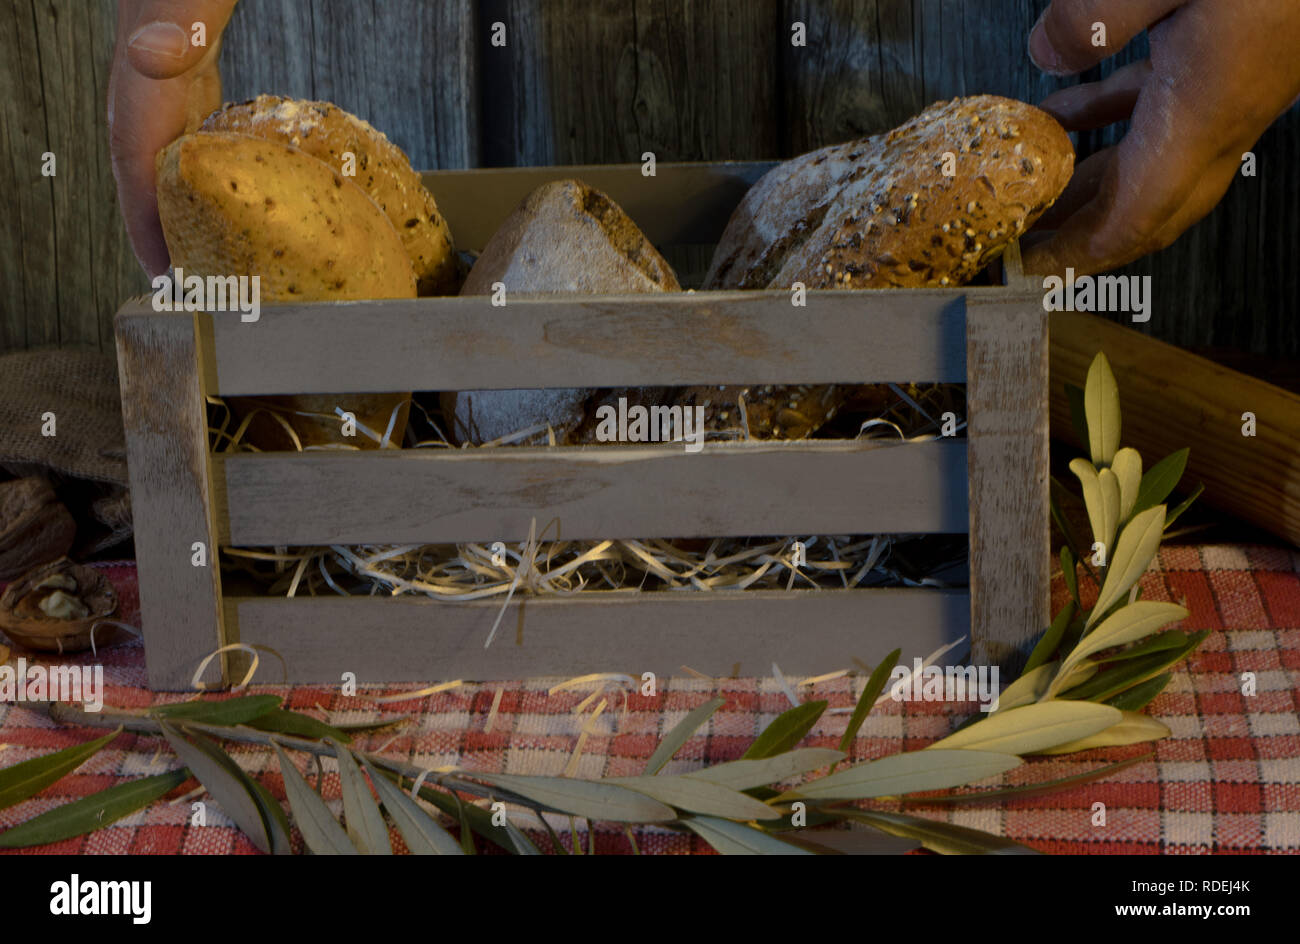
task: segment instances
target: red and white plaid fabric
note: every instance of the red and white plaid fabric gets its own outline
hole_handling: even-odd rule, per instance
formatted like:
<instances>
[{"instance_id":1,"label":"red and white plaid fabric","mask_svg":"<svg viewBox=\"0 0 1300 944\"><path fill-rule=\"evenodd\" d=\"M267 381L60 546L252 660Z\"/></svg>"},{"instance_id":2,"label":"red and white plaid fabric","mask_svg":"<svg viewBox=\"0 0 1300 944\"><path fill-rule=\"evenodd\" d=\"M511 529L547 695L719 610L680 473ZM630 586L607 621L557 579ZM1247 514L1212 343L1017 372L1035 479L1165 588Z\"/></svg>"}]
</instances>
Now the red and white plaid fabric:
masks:
<instances>
[{"instance_id":1,"label":"red and white plaid fabric","mask_svg":"<svg viewBox=\"0 0 1300 944\"><path fill-rule=\"evenodd\" d=\"M989 807L908 807L909 811L1004 835L1048 853L1283 853L1300 851L1300 552L1270 547L1226 545L1165 547L1142 583L1144 599L1185 600L1191 614L1183 628L1213 630L1147 711L1170 727L1173 735L1155 745L1155 756L1095 783ZM790 704L779 683L771 678L705 680L681 678L665 681L653 699L610 685L605 710L591 718L599 697L580 715L573 713L594 687L547 692L559 679L469 684L430 696L378 706L371 699L403 690L363 691L352 698L322 687L253 686L252 692L282 694L287 707L338 723L411 715L407 726L358 739L358 745L429 767L453 764L469 770L592 777L639 774L658 740L693 708L718 695L728 702L681 750L667 772L683 772L739 757L761 729ZM191 826L189 815L193 780L148 809L87 836L27 852L72 853L248 853L256 851L215 804L207 805L207 826ZM0 829L127 779L175 768L177 762L161 738L124 734L89 762L34 798L0 812ZM856 761L922 747L946 733L961 719L952 704L889 702L872 712L852 750ZM0 704L0 767L90 739L103 731L61 727L22 704ZM151 694L144 686L143 651L136 643L101 652L107 705L132 709L182 698ZM1032 760L1004 778L1007 786L1062 778L1151 750L1147 745ZM270 751L255 746L229 745L232 756L282 800L282 778ZM698 838L658 828L637 828L639 850L651 853L709 852ZM865 680L845 677L797 689L800 698L828 699L832 707L852 708ZM135 567L124 564L105 567L121 594L126 620L136 620ZM826 713L804 744L836 748L848 715ZM628 852L629 842L620 826L597 824L597 852ZM517 811L511 817L544 847L545 837L532 815ZM339 778L331 769L323 793L337 813L341 808ZM1241 695L1243 672L1256 673L1257 694ZM1093 826L1093 803L1106 806L1106 826ZM584 724L588 731L575 767L570 765ZM567 819L551 820L567 841ZM579 823L579 840L586 846L585 824Z\"/></svg>"}]
</instances>

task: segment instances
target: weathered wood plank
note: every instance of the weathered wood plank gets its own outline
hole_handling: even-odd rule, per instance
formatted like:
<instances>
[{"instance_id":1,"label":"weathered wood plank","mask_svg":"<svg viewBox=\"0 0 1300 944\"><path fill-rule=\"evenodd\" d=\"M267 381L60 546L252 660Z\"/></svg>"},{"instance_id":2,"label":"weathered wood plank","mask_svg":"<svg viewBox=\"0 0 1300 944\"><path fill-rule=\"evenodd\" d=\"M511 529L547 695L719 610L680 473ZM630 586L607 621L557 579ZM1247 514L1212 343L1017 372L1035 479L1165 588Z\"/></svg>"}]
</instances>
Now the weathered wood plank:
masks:
<instances>
[{"instance_id":1,"label":"weathered wood plank","mask_svg":"<svg viewBox=\"0 0 1300 944\"><path fill-rule=\"evenodd\" d=\"M966 443L958 439L918 443L814 442L709 445L692 455L680 444L636 446L608 445L559 449L528 447L475 450L425 450L287 454L242 454L214 457L214 487L220 544L237 546L526 541L534 518L538 532L556 517L563 539L792 535L796 534L961 533L967 528ZM1018 549L994 546L987 555L1001 567L1020 560ZM1021 500L986 513L994 524L997 515L1020 513Z\"/></svg>"},{"instance_id":2,"label":"weathered wood plank","mask_svg":"<svg viewBox=\"0 0 1300 944\"><path fill-rule=\"evenodd\" d=\"M256 323L242 323L239 312L217 312L200 317L203 366L219 395L353 392L532 388L590 386L849 382L964 382L966 363L963 345L963 291L810 291L806 308L794 308L783 292L731 292L622 296L573 296L519 299L494 309L488 297L264 306ZM149 313L148 302L133 302L125 310Z\"/></svg>"},{"instance_id":3,"label":"weathered wood plank","mask_svg":"<svg viewBox=\"0 0 1300 944\"><path fill-rule=\"evenodd\" d=\"M1041 391L1047 384L1047 315L1040 307L976 298L967 305L967 383L970 538L969 549L974 661L1018 669L1034 639L1049 623L1050 553L1048 489L1048 410L1040 394L1027 395L1027 391Z\"/></svg>"},{"instance_id":4,"label":"weathered wood plank","mask_svg":"<svg viewBox=\"0 0 1300 944\"><path fill-rule=\"evenodd\" d=\"M222 610L203 389L198 371L193 316L141 317L124 311L117 319L118 356L135 533L135 543L148 677L152 689L187 689L201 658L219 647ZM192 546L196 541L204 544L205 566L194 566Z\"/></svg>"},{"instance_id":5,"label":"weathered wood plank","mask_svg":"<svg viewBox=\"0 0 1300 944\"><path fill-rule=\"evenodd\" d=\"M965 592L892 588L875 590L765 591L700 594L648 593L572 599L541 597L512 601L490 648L483 648L502 604L491 601L457 604L420 600L355 598L227 599L228 633L247 643L270 646L284 657L294 681L337 685L344 672L355 672L359 683L571 677L592 672L655 673L661 679L688 674L683 666L714 676L769 674L774 661L789 676L807 676L850 666L854 657L875 665L892 649L901 647L905 664L963 636L968 630L969 606Z\"/></svg>"}]
</instances>

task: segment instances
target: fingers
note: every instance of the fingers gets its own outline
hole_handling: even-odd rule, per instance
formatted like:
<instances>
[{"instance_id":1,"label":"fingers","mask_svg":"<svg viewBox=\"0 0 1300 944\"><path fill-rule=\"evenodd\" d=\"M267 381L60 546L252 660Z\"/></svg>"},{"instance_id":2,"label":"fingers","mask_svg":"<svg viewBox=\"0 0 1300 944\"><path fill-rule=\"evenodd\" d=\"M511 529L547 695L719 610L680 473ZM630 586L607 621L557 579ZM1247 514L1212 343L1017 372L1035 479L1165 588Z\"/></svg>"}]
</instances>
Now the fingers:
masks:
<instances>
[{"instance_id":1,"label":"fingers","mask_svg":"<svg viewBox=\"0 0 1300 944\"><path fill-rule=\"evenodd\" d=\"M1119 68L1103 80L1070 87L1051 94L1040 103L1039 107L1053 116L1067 130L1075 131L1096 129L1129 118L1135 106L1142 88L1153 70L1148 59Z\"/></svg>"},{"instance_id":2,"label":"fingers","mask_svg":"<svg viewBox=\"0 0 1300 944\"><path fill-rule=\"evenodd\" d=\"M1077 164L1065 190L1052 206L1035 223L1035 231L1055 230L1082 208L1096 198L1103 180L1115 156L1116 148L1112 146L1096 152Z\"/></svg>"},{"instance_id":3,"label":"fingers","mask_svg":"<svg viewBox=\"0 0 1300 944\"><path fill-rule=\"evenodd\" d=\"M179 76L198 66L218 40L232 13L236 0L132 0L123 4L124 16L119 16L119 30L125 30L126 53L131 66L143 76L154 79L167 79Z\"/></svg>"},{"instance_id":4,"label":"fingers","mask_svg":"<svg viewBox=\"0 0 1300 944\"><path fill-rule=\"evenodd\" d=\"M1029 53L1031 60L1042 70L1054 75L1069 75L1084 71L1111 56L1147 27L1183 4L1188 0L1053 0L1029 35Z\"/></svg>"}]
</instances>

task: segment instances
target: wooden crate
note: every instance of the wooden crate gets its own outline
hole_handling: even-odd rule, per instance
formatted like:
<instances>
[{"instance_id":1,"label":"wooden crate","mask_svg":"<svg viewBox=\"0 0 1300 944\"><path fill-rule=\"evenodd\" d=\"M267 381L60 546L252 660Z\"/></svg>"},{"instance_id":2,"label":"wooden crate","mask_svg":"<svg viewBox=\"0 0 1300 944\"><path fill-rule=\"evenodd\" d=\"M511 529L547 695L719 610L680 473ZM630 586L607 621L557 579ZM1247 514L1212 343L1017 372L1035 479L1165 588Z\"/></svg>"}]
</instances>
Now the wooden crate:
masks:
<instances>
[{"instance_id":1,"label":"wooden crate","mask_svg":"<svg viewBox=\"0 0 1300 944\"><path fill-rule=\"evenodd\" d=\"M1011 261L1003 285L942 290L810 291L806 308L793 307L786 291L547 297L493 308L486 297L265 305L256 323L242 323L238 312L158 313L143 299L123 306L116 321L148 675L154 689L186 689L200 660L225 642L270 646L285 657L291 682L336 683L350 671L362 682L509 678L603 671L680 673L683 664L709 674L769 674L774 661L787 673L807 674L876 660L898 645L910 660L970 631L976 661L1011 663L1049 619L1047 321L1040 296ZM967 383L968 438L909 444L825 441L713 444L693 455L674 445L209 455L204 396L412 390L888 381ZM251 598L223 593L216 547L231 546L520 541L555 516L566 538L969 532L970 591L923 588L600 594L514 599L491 648L483 647L501 601L450 603L403 597ZM699 267L746 189L772 165L763 163L660 165L656 177L643 177L639 165L434 172L426 176L460 246L478 249L524 195L546 180L576 176L607 192L678 265ZM207 566L192 565L193 542L206 545Z\"/></svg>"}]
</instances>

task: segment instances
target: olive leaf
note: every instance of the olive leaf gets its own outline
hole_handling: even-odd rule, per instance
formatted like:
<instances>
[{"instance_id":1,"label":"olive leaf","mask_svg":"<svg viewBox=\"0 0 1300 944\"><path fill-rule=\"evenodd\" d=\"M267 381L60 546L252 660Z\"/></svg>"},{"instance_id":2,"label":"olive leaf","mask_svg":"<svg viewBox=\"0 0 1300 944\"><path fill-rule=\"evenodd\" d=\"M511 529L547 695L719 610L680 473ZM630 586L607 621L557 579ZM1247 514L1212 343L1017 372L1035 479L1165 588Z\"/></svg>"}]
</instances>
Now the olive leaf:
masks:
<instances>
[{"instance_id":1,"label":"olive leaf","mask_svg":"<svg viewBox=\"0 0 1300 944\"><path fill-rule=\"evenodd\" d=\"M1094 542L1099 542L1109 550L1106 532L1106 500L1102 490L1098 471L1087 459L1077 458L1070 462L1069 468L1079 481L1089 519L1089 523Z\"/></svg>"},{"instance_id":2,"label":"olive leaf","mask_svg":"<svg viewBox=\"0 0 1300 944\"><path fill-rule=\"evenodd\" d=\"M123 728L119 726L112 732L95 740L65 748L54 753L30 759L0 770L0 810L16 804L38 793L46 787L54 783L95 755L122 732Z\"/></svg>"},{"instance_id":3,"label":"olive leaf","mask_svg":"<svg viewBox=\"0 0 1300 944\"><path fill-rule=\"evenodd\" d=\"M1167 531L1177 519L1181 517L1204 491L1204 484L1198 484L1197 486L1187 498L1169 513L1167 515L1165 523L1165 530Z\"/></svg>"},{"instance_id":4,"label":"olive leaf","mask_svg":"<svg viewBox=\"0 0 1300 944\"><path fill-rule=\"evenodd\" d=\"M1059 697L1065 699L1085 699L1095 701L1105 701L1156 676L1180 661L1197 648L1210 631L1202 630L1187 637L1187 642L1177 649L1154 652L1147 656L1118 662L1116 666L1098 674L1086 683L1063 689Z\"/></svg>"},{"instance_id":5,"label":"olive leaf","mask_svg":"<svg viewBox=\"0 0 1300 944\"><path fill-rule=\"evenodd\" d=\"M845 755L840 751L824 748L801 748L760 760L741 760L724 763L681 775L689 778L719 784L735 790L745 790L780 782L808 771L817 769L842 760Z\"/></svg>"},{"instance_id":6,"label":"olive leaf","mask_svg":"<svg viewBox=\"0 0 1300 944\"><path fill-rule=\"evenodd\" d=\"M1108 699L1105 703L1125 711L1140 711L1158 695L1162 692L1172 678L1172 673L1164 672L1132 687Z\"/></svg>"},{"instance_id":7,"label":"olive leaf","mask_svg":"<svg viewBox=\"0 0 1300 944\"><path fill-rule=\"evenodd\" d=\"M1103 537L1094 539L1101 541L1108 552L1113 543L1115 534L1120 521L1121 504L1122 500L1119 479L1112 469L1104 468L1098 474L1098 484L1102 503Z\"/></svg>"},{"instance_id":8,"label":"olive leaf","mask_svg":"<svg viewBox=\"0 0 1300 944\"><path fill-rule=\"evenodd\" d=\"M1053 683L1052 690L1058 691L1064 688L1063 680L1071 669L1089 656L1107 649L1128 644L1145 638L1168 624L1186 618L1188 611L1178 604L1160 601L1137 601L1120 608L1080 641L1062 663L1059 680Z\"/></svg>"},{"instance_id":9,"label":"olive leaf","mask_svg":"<svg viewBox=\"0 0 1300 944\"><path fill-rule=\"evenodd\" d=\"M727 702L722 698L714 698L690 711L659 743L646 764L644 774L651 775L658 773L699 728L720 708Z\"/></svg>"},{"instance_id":10,"label":"olive leaf","mask_svg":"<svg viewBox=\"0 0 1300 944\"><path fill-rule=\"evenodd\" d=\"M1098 467L1109 466L1119 446L1121 427L1118 388L1107 358L1103 352L1099 352L1090 366L1085 383L1085 409L1089 438L1088 443L1093 464Z\"/></svg>"},{"instance_id":11,"label":"olive leaf","mask_svg":"<svg viewBox=\"0 0 1300 944\"><path fill-rule=\"evenodd\" d=\"M1060 558L1065 584L1072 600L1076 607L1081 605L1078 588L1077 563L1069 546L1061 546Z\"/></svg>"},{"instance_id":12,"label":"olive leaf","mask_svg":"<svg viewBox=\"0 0 1300 944\"><path fill-rule=\"evenodd\" d=\"M471 771L465 775L525 798L547 809L591 819L618 822L670 822L677 818L676 813L669 807L644 794L612 784L557 777L511 775Z\"/></svg>"},{"instance_id":13,"label":"olive leaf","mask_svg":"<svg viewBox=\"0 0 1300 944\"><path fill-rule=\"evenodd\" d=\"M799 797L816 799L857 800L947 788L967 784L1001 774L1020 765L1022 759L1012 754L975 750L931 750L927 749L888 756L849 768L802 785L786 794L781 799Z\"/></svg>"},{"instance_id":14,"label":"olive leaf","mask_svg":"<svg viewBox=\"0 0 1300 944\"><path fill-rule=\"evenodd\" d=\"M248 776L225 751L214 742L197 732L186 729L183 733L165 721L160 721L160 728L172 749L209 793L257 848L264 852L271 852L272 848L270 829L264 818L260 802L254 793Z\"/></svg>"},{"instance_id":15,"label":"olive leaf","mask_svg":"<svg viewBox=\"0 0 1300 944\"><path fill-rule=\"evenodd\" d=\"M1020 799L1045 795L1087 782L1102 779L1124 768L1154 758L1154 751L1146 754L1108 764L1090 771L1044 782L1013 787L972 791L935 797L907 797L902 800L908 805L941 805L945 806L984 803L994 800L1000 805L1009 797Z\"/></svg>"},{"instance_id":16,"label":"olive leaf","mask_svg":"<svg viewBox=\"0 0 1300 944\"><path fill-rule=\"evenodd\" d=\"M278 708L283 700L277 695L257 695L234 698L222 701L196 700L152 707L149 711L151 715L171 721L190 721L221 726L231 726L247 723Z\"/></svg>"},{"instance_id":17,"label":"olive leaf","mask_svg":"<svg viewBox=\"0 0 1300 944\"><path fill-rule=\"evenodd\" d=\"M892 835L919 840L925 848L944 854L1001 854L1038 855L1038 851L1008 839L977 830L899 813L890 813L875 811L853 810L842 813L847 818L871 826Z\"/></svg>"},{"instance_id":18,"label":"olive leaf","mask_svg":"<svg viewBox=\"0 0 1300 944\"><path fill-rule=\"evenodd\" d=\"M122 783L90 796L45 812L0 834L0 848L20 848L57 842L97 830L147 806L187 780L190 772L182 769Z\"/></svg>"},{"instance_id":19,"label":"olive leaf","mask_svg":"<svg viewBox=\"0 0 1300 944\"><path fill-rule=\"evenodd\" d=\"M1070 742L1034 752L1047 755L1061 754L1087 750L1100 747L1121 746L1165 738L1171 733L1169 727L1149 716L1135 711L1124 711L1120 722L1098 733Z\"/></svg>"},{"instance_id":20,"label":"olive leaf","mask_svg":"<svg viewBox=\"0 0 1300 944\"><path fill-rule=\"evenodd\" d=\"M1183 476L1190 453L1190 449L1184 448L1162 459L1148 470L1142 477L1133 514L1138 514L1164 502L1173 491Z\"/></svg>"},{"instance_id":21,"label":"olive leaf","mask_svg":"<svg viewBox=\"0 0 1300 944\"><path fill-rule=\"evenodd\" d=\"M510 840L513 844L517 855L542 855L541 851L537 847L526 835L507 819L504 827Z\"/></svg>"},{"instance_id":22,"label":"olive leaf","mask_svg":"<svg viewBox=\"0 0 1300 944\"><path fill-rule=\"evenodd\" d=\"M887 683L901 655L901 647L888 654L872 672L855 707L845 731L840 740L839 749L846 754L850 754L853 743L861 727Z\"/></svg>"},{"instance_id":23,"label":"olive leaf","mask_svg":"<svg viewBox=\"0 0 1300 944\"><path fill-rule=\"evenodd\" d=\"M720 853L726 855L804 855L815 854L808 850L794 845L768 833L744 824L707 816L697 816L684 821L683 825L692 830Z\"/></svg>"},{"instance_id":24,"label":"olive leaf","mask_svg":"<svg viewBox=\"0 0 1300 944\"><path fill-rule=\"evenodd\" d=\"M1066 628L1074 617L1077 609L1074 600L1069 600L1063 607L1032 651L1024 669L1025 675L1046 663L1057 651Z\"/></svg>"},{"instance_id":25,"label":"olive leaf","mask_svg":"<svg viewBox=\"0 0 1300 944\"><path fill-rule=\"evenodd\" d=\"M339 768L347 834L362 854L381 855L392 855L392 848L387 827L363 774L351 752L340 742L328 740L335 752Z\"/></svg>"},{"instance_id":26,"label":"olive leaf","mask_svg":"<svg viewBox=\"0 0 1300 944\"><path fill-rule=\"evenodd\" d=\"M678 809L695 813L743 821L778 818L780 813L764 803L723 785L705 780L683 776L649 776L651 777L608 778L600 782L619 785L646 795Z\"/></svg>"},{"instance_id":27,"label":"olive leaf","mask_svg":"<svg viewBox=\"0 0 1300 944\"><path fill-rule=\"evenodd\" d=\"M1142 475L1142 462L1140 454L1130 446L1117 450L1110 467L1118 482L1120 498L1118 521L1122 523L1127 520L1135 510L1140 490Z\"/></svg>"},{"instance_id":28,"label":"olive leaf","mask_svg":"<svg viewBox=\"0 0 1300 944\"><path fill-rule=\"evenodd\" d=\"M828 706L828 702L823 700L804 703L793 707L775 718L751 745L741 759L763 759L790 750L809 733Z\"/></svg>"},{"instance_id":29,"label":"olive leaf","mask_svg":"<svg viewBox=\"0 0 1300 944\"><path fill-rule=\"evenodd\" d=\"M363 762L380 800L397 827L411 853L417 855L464 855L461 845L427 812L423 809L400 787L379 774L364 758Z\"/></svg>"},{"instance_id":30,"label":"olive leaf","mask_svg":"<svg viewBox=\"0 0 1300 944\"><path fill-rule=\"evenodd\" d=\"M292 846L290 836L290 827L287 816L282 807L266 787L255 778L249 777L248 780L267 829L272 855L292 855Z\"/></svg>"},{"instance_id":31,"label":"olive leaf","mask_svg":"<svg viewBox=\"0 0 1300 944\"><path fill-rule=\"evenodd\" d=\"M1009 710L1036 702L1046 693L1061 664L1056 661L1039 665L1026 671L1002 692L998 699L996 712Z\"/></svg>"},{"instance_id":32,"label":"olive leaf","mask_svg":"<svg viewBox=\"0 0 1300 944\"><path fill-rule=\"evenodd\" d=\"M1118 709L1089 702L1067 701L1046 701L996 713L929 746L924 750L947 749L974 749L1020 755L1038 751L1095 734L1119 722L1122 716Z\"/></svg>"},{"instance_id":33,"label":"olive leaf","mask_svg":"<svg viewBox=\"0 0 1300 944\"><path fill-rule=\"evenodd\" d=\"M259 730L318 740L330 737L346 744L351 742L351 736L341 729L332 726L312 717L294 711L277 708L244 723Z\"/></svg>"},{"instance_id":34,"label":"olive leaf","mask_svg":"<svg viewBox=\"0 0 1300 944\"><path fill-rule=\"evenodd\" d=\"M1148 568L1156 553L1162 536L1166 506L1159 505L1133 517L1121 532L1113 553L1109 557L1109 566L1096 603L1085 625L1085 633L1116 603L1120 601Z\"/></svg>"},{"instance_id":35,"label":"olive leaf","mask_svg":"<svg viewBox=\"0 0 1300 944\"><path fill-rule=\"evenodd\" d=\"M273 744L277 753L287 798L307 848L313 853L319 855L356 855L358 851L319 795L311 788L279 744Z\"/></svg>"}]
</instances>

